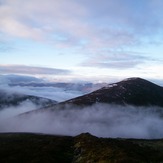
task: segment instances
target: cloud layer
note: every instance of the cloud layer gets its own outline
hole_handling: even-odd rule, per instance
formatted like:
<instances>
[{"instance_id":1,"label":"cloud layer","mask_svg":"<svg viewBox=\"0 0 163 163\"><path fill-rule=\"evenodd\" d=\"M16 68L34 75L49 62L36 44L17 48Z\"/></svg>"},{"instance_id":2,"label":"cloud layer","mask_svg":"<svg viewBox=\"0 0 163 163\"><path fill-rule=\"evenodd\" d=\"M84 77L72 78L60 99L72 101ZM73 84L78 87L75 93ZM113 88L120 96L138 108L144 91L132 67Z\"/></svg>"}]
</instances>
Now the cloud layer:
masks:
<instances>
[{"instance_id":1,"label":"cloud layer","mask_svg":"<svg viewBox=\"0 0 163 163\"><path fill-rule=\"evenodd\" d=\"M59 69L52 68L40 67L36 67L21 65L0 65L0 73L3 74L20 74L35 75L65 75L70 74L70 71L69 70Z\"/></svg>"},{"instance_id":2,"label":"cloud layer","mask_svg":"<svg viewBox=\"0 0 163 163\"><path fill-rule=\"evenodd\" d=\"M162 10L163 6L163 2L160 0L145 0L141 1L121 0L101 0L103 1L95 0L77 0L79 1L71 0L62 0L58 1L50 0L30 0L23 2L20 0L7 0L1 1L0 8L0 34L5 38L10 41L18 43L18 47L25 40L34 43L38 42L44 45L49 45L54 51L54 56L52 53L51 56L56 63L58 58L55 54L63 54L68 57L72 58L72 67L78 67L81 71L85 66L89 67L104 68L124 70L134 68L139 72L141 66L142 67L141 74L144 75L148 69L149 65L145 63L148 63L152 61L150 55L154 54L154 58L162 52L151 52L152 46L157 50L159 45L162 45L162 34L163 22L162 20L163 14ZM3 52L11 48L1 41L0 42L0 48ZM81 60L81 64L77 65L73 60L73 56L75 56L78 55ZM60 64L57 63L58 67L62 67L65 65L71 65L70 60L68 64L62 59ZM47 72L49 74L58 72L49 69ZM45 51L43 55L48 54L48 48L45 46ZM46 74L46 72L41 69L40 73ZM39 65L39 58L35 65ZM38 51L40 44L36 47ZM153 65L158 64L153 62ZM21 58L19 62L21 63Z\"/></svg>"},{"instance_id":3,"label":"cloud layer","mask_svg":"<svg viewBox=\"0 0 163 163\"><path fill-rule=\"evenodd\" d=\"M91 51L91 50L99 48L118 48L122 46L129 45L137 44L138 42L142 42L141 38L145 36L145 37L150 38L155 31L155 34L161 30L163 24L160 20L161 17L160 12L161 7L163 4L161 1L157 0L155 1L151 0L147 1L135 2L129 0L121 1L123 0L100 1L96 0L84 1L79 1L71 0L67 2L66 0L55 1L51 0L47 0L46 2L42 0L30 0L22 3L22 0L15 0L14 2L10 0L6 0L1 2L0 11L0 21L1 29L0 31L9 35L16 37L28 38L36 40L45 40L47 39L53 41L56 45L67 46L83 46ZM21 7L21 11L19 10Z\"/></svg>"},{"instance_id":4,"label":"cloud layer","mask_svg":"<svg viewBox=\"0 0 163 163\"><path fill-rule=\"evenodd\" d=\"M95 67L103 68L118 69L126 69L133 68L140 64L142 64L146 61L152 59L142 56L139 53L139 56L135 54L130 54L135 52L123 52L125 53L119 52L120 53L114 52L107 52L111 54L109 55L107 54L97 55L93 57L88 59L88 60L83 62L82 66Z\"/></svg>"},{"instance_id":5,"label":"cloud layer","mask_svg":"<svg viewBox=\"0 0 163 163\"><path fill-rule=\"evenodd\" d=\"M42 97L54 100L59 102L63 101L80 96L84 94L99 88L102 87L102 84L97 85L93 85L91 82L90 85L86 83L80 84L82 83L69 83L53 82L49 82L46 78L46 80L42 78L38 78L30 76L10 75L3 75L1 76L0 77L0 91L3 90L9 94L16 93L35 96Z\"/></svg>"},{"instance_id":6,"label":"cloud layer","mask_svg":"<svg viewBox=\"0 0 163 163\"><path fill-rule=\"evenodd\" d=\"M163 138L163 133L162 129L163 121L162 116L163 112L162 108L148 107L149 108L126 106L128 107L115 106L103 104L96 104L96 105L82 109L74 106L66 106L65 110L60 109L51 111L49 110L45 110L42 112L33 112L32 114L28 114L10 119L3 120L0 124L0 132L33 132L53 134L66 135L76 135L85 132L89 132L94 135L101 137L112 137L135 138L145 138L149 139L158 138Z\"/></svg>"}]
</instances>

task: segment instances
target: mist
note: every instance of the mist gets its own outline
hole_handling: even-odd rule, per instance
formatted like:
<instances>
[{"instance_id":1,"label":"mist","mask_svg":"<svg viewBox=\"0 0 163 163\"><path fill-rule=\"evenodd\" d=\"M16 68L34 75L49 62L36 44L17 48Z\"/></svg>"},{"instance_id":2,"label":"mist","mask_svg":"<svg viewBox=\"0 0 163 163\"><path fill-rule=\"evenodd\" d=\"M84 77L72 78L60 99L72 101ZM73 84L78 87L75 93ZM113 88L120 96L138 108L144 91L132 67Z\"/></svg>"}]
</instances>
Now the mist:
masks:
<instances>
[{"instance_id":1,"label":"mist","mask_svg":"<svg viewBox=\"0 0 163 163\"><path fill-rule=\"evenodd\" d=\"M40 109L41 105L37 105L35 104L31 101L26 100L26 101L21 102L19 105L15 106L11 106L7 107L5 106L0 109L0 123L1 123L7 119L11 118L23 113L38 109Z\"/></svg>"},{"instance_id":2,"label":"mist","mask_svg":"<svg viewBox=\"0 0 163 163\"><path fill-rule=\"evenodd\" d=\"M150 139L163 138L163 128L162 130L163 122L163 109L158 107L146 107L120 106L104 104L95 104L95 105L88 107L83 108L70 105L66 105L64 110L60 108L43 110L38 112L33 112L29 114L25 114L21 116L17 116L10 118L2 119L0 125L0 132L27 132L42 133L60 135L69 135L73 136L77 135L81 133L88 132L94 135L99 137L126 138L141 138ZM8 110L5 111L8 112Z\"/></svg>"},{"instance_id":3,"label":"mist","mask_svg":"<svg viewBox=\"0 0 163 163\"><path fill-rule=\"evenodd\" d=\"M90 89L85 92L79 89L77 89L80 84L81 83L74 83L73 82L74 86L73 88L72 86L68 89L63 86L64 87L46 86L39 86L39 84L44 83L48 85L48 84L52 84L52 83L52 82L44 80L43 79L30 76L11 75L0 75L0 90L5 90L3 91L9 92L9 94L13 93L17 93L22 94L29 95L46 98L60 102L71 99L77 97L94 90L100 88L100 86L93 85ZM36 86L29 85L35 82ZM21 84L27 84L23 86ZM55 84L55 82L53 83L54 84Z\"/></svg>"},{"instance_id":4,"label":"mist","mask_svg":"<svg viewBox=\"0 0 163 163\"><path fill-rule=\"evenodd\" d=\"M12 90L13 92L17 91L16 92L25 94L34 96L46 98L60 102L73 98L75 98L75 97L83 95L83 93L78 91L65 91L64 88L47 87L36 87L28 86L24 87L18 86L14 86L16 87L10 87L7 89L6 87L6 90Z\"/></svg>"},{"instance_id":5,"label":"mist","mask_svg":"<svg viewBox=\"0 0 163 163\"><path fill-rule=\"evenodd\" d=\"M39 97L46 98L60 102L83 95L83 93L79 91L72 91L74 90L65 91L64 88L47 87L38 87L26 86L22 87L20 86L16 86L12 87L7 85L5 86L3 85L2 87L0 84L0 90L3 90L10 93L18 93L22 94L35 96Z\"/></svg>"}]
</instances>

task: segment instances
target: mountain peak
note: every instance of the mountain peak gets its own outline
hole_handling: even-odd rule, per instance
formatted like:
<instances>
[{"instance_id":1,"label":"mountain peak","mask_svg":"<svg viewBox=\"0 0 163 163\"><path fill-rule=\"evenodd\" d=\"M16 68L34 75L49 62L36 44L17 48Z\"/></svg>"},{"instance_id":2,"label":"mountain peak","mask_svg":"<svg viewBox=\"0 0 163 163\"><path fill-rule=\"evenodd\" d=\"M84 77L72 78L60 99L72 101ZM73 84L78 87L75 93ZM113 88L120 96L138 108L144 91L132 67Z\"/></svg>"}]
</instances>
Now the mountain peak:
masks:
<instances>
[{"instance_id":1,"label":"mountain peak","mask_svg":"<svg viewBox=\"0 0 163 163\"><path fill-rule=\"evenodd\" d=\"M130 77L132 78L127 78L121 81L130 81L133 80L131 81L136 80L145 80L139 77Z\"/></svg>"},{"instance_id":2,"label":"mountain peak","mask_svg":"<svg viewBox=\"0 0 163 163\"><path fill-rule=\"evenodd\" d=\"M66 103L68 103L80 105L91 105L95 103L107 103L112 104L127 105L146 106L152 105L157 106L163 106L163 88L147 80L137 77L133 77L135 78L128 78L119 82L115 83L109 84L102 88L89 94L79 97L66 101Z\"/></svg>"},{"instance_id":3,"label":"mountain peak","mask_svg":"<svg viewBox=\"0 0 163 163\"><path fill-rule=\"evenodd\" d=\"M134 84L137 83L138 84L138 83L144 83L144 84L147 84L147 83L152 83L153 85L154 83L151 82L145 79L139 77L131 77L131 78L127 78L117 83L128 83L128 84ZM155 85L156 85L156 84Z\"/></svg>"}]
</instances>

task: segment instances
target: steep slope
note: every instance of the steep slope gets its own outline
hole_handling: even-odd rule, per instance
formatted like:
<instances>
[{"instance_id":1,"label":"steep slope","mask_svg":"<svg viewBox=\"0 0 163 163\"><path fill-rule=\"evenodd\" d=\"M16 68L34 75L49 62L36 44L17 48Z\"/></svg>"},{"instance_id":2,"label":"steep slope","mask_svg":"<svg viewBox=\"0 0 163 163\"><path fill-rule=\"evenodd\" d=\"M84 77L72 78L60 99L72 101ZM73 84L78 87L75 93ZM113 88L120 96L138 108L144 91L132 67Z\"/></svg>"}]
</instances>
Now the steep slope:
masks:
<instances>
[{"instance_id":1,"label":"steep slope","mask_svg":"<svg viewBox=\"0 0 163 163\"><path fill-rule=\"evenodd\" d=\"M102 138L98 138L87 133L79 135L74 137L64 136L40 135L36 134L18 133L5 133L0 135L0 162L21 162L25 163L42 162L46 162L51 163L49 162L66 163L84 163L88 162L93 163L104 163L115 162L119 163L126 162L163 162L163 140L161 139L156 140L130 139L120 139Z\"/></svg>"},{"instance_id":2,"label":"steep slope","mask_svg":"<svg viewBox=\"0 0 163 163\"><path fill-rule=\"evenodd\" d=\"M163 88L153 83L143 79L139 78L130 78L120 82L112 84L110 84L98 90L86 95L69 100L64 102L64 104L68 104L85 105L91 105L97 103L106 103L115 104L126 105L126 104L138 106L151 106L149 105L159 106L163 107Z\"/></svg>"},{"instance_id":3,"label":"steep slope","mask_svg":"<svg viewBox=\"0 0 163 163\"><path fill-rule=\"evenodd\" d=\"M11 106L16 106L20 104L21 103L26 101L31 102L37 105L41 105L39 106L44 107L52 104L56 104L57 102L55 101L40 97L39 97L28 95L12 92L7 91L3 90L0 90L0 109Z\"/></svg>"}]
</instances>

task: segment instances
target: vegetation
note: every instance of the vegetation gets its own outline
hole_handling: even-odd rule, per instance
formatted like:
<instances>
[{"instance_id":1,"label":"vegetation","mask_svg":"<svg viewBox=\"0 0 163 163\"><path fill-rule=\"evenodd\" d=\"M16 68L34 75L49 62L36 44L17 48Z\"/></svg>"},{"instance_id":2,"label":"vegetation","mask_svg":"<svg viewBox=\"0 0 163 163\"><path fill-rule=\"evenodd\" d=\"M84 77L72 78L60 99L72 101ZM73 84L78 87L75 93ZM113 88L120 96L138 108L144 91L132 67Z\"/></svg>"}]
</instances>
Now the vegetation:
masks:
<instances>
[{"instance_id":1,"label":"vegetation","mask_svg":"<svg viewBox=\"0 0 163 163\"><path fill-rule=\"evenodd\" d=\"M98 138L87 133L79 135L75 137L65 136L58 136L38 134L22 133L2 133L0 136L0 162L4 162L8 163L9 162L34 163L38 162L69 163L105 163L114 162L118 163L127 162L163 162L163 139L155 140L133 139L124 139L116 138L118 139L106 138Z\"/></svg>"}]
</instances>

